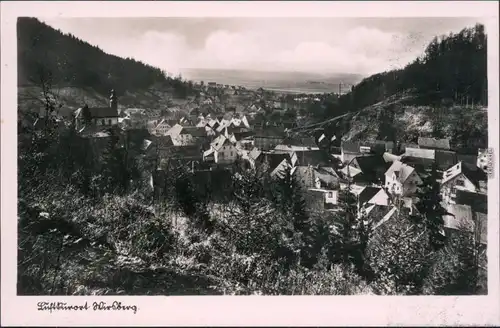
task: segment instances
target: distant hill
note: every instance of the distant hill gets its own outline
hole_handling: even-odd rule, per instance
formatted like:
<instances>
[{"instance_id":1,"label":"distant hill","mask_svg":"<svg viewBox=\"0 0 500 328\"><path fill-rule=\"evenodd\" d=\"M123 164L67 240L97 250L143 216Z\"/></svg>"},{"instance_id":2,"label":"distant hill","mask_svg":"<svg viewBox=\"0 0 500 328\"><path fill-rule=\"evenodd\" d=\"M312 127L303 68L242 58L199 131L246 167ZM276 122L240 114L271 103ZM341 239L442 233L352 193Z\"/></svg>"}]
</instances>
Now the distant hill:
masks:
<instances>
[{"instance_id":1,"label":"distant hill","mask_svg":"<svg viewBox=\"0 0 500 328\"><path fill-rule=\"evenodd\" d=\"M41 87L41 80L49 81L53 88L86 89L86 93L95 93L95 99L103 98L107 100L111 88L115 90L118 96L129 94L143 93L147 90L166 92L172 97L184 98L192 93L192 85L188 82L168 77L162 70L129 58L125 59L105 53L99 48L70 35L54 29L35 18L23 18L18 18L17 27L18 49L18 86L23 90L34 87ZM152 97L149 106L154 106L159 97ZM132 101L131 106L135 105Z\"/></svg>"},{"instance_id":2,"label":"distant hill","mask_svg":"<svg viewBox=\"0 0 500 328\"><path fill-rule=\"evenodd\" d=\"M456 34L434 38L423 55L402 69L379 73L364 79L354 87L352 91L338 98L327 99L315 109L316 118L312 123L309 131L324 129L328 132L343 136L343 140L366 139L380 139L413 142L420 135L440 137L450 137L457 147L487 147L487 66L487 39L483 25L478 24L471 28L466 28ZM331 119L341 116L337 121Z\"/></svg>"},{"instance_id":3,"label":"distant hill","mask_svg":"<svg viewBox=\"0 0 500 328\"><path fill-rule=\"evenodd\" d=\"M350 91L351 86L361 81L363 76L356 74L319 74L303 72L276 72L245 70L223 69L184 69L181 74L189 80L209 82L212 81L223 84L234 85L240 85L250 89L257 89L261 87L265 89L294 93L325 93L338 92L340 84L342 86L342 92L346 92Z\"/></svg>"}]
</instances>

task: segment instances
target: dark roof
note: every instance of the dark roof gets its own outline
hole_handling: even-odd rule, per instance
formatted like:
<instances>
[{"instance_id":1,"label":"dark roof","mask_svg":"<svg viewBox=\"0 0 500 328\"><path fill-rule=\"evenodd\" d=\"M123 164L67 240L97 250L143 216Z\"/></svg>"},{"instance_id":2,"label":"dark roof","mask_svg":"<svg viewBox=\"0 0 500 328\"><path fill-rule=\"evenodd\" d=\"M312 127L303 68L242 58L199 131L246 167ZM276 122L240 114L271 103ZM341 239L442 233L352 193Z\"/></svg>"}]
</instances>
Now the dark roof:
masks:
<instances>
[{"instance_id":1,"label":"dark roof","mask_svg":"<svg viewBox=\"0 0 500 328\"><path fill-rule=\"evenodd\" d=\"M359 193L358 198L359 204L362 205L372 199L381 189L382 188L367 186Z\"/></svg>"},{"instance_id":2,"label":"dark roof","mask_svg":"<svg viewBox=\"0 0 500 328\"><path fill-rule=\"evenodd\" d=\"M469 163L463 163L462 161L462 173L473 183L478 187L479 187L479 181L486 181L487 177L486 173L475 165L467 164Z\"/></svg>"},{"instance_id":3,"label":"dark roof","mask_svg":"<svg viewBox=\"0 0 500 328\"><path fill-rule=\"evenodd\" d=\"M422 137L418 137L418 145L422 148L438 149L449 150L450 146L449 139L438 139Z\"/></svg>"},{"instance_id":4,"label":"dark roof","mask_svg":"<svg viewBox=\"0 0 500 328\"><path fill-rule=\"evenodd\" d=\"M317 145L314 138L312 137L304 137L300 138L296 137L287 137L283 142L284 145L294 146L311 147L317 147Z\"/></svg>"},{"instance_id":5,"label":"dark roof","mask_svg":"<svg viewBox=\"0 0 500 328\"><path fill-rule=\"evenodd\" d=\"M280 138L285 138L286 134L283 128L275 127L267 127L267 128L260 130L256 131L255 133L255 137L266 138L271 138L275 137Z\"/></svg>"},{"instance_id":6,"label":"dark roof","mask_svg":"<svg viewBox=\"0 0 500 328\"><path fill-rule=\"evenodd\" d=\"M205 127L183 127L180 134L188 134L193 136L194 137L203 137L207 136L207 133Z\"/></svg>"},{"instance_id":7,"label":"dark roof","mask_svg":"<svg viewBox=\"0 0 500 328\"><path fill-rule=\"evenodd\" d=\"M227 126L228 133L232 134L248 132L249 131L246 127L242 126L236 127L232 125L231 124L228 128Z\"/></svg>"},{"instance_id":8,"label":"dark roof","mask_svg":"<svg viewBox=\"0 0 500 328\"><path fill-rule=\"evenodd\" d=\"M340 155L341 153L341 149L340 147L336 147L332 146L331 148L330 146L330 153L333 154Z\"/></svg>"},{"instance_id":9,"label":"dark roof","mask_svg":"<svg viewBox=\"0 0 500 328\"><path fill-rule=\"evenodd\" d=\"M235 139L238 141L248 137L250 137L254 135L254 132L252 131L243 131L241 132L234 132Z\"/></svg>"},{"instance_id":10,"label":"dark roof","mask_svg":"<svg viewBox=\"0 0 500 328\"><path fill-rule=\"evenodd\" d=\"M116 109L110 107L92 108L89 107L88 109L91 116L91 118L100 118L115 117L119 117L118 113Z\"/></svg>"},{"instance_id":11,"label":"dark roof","mask_svg":"<svg viewBox=\"0 0 500 328\"><path fill-rule=\"evenodd\" d=\"M173 158L186 159L195 159L202 158L202 148L198 145L189 145L185 146L179 146L171 147L171 155Z\"/></svg>"},{"instance_id":12,"label":"dark roof","mask_svg":"<svg viewBox=\"0 0 500 328\"><path fill-rule=\"evenodd\" d=\"M458 163L457 156L457 155L454 151L436 150L435 155L435 161L439 169L444 170L446 170L452 166Z\"/></svg>"},{"instance_id":13,"label":"dark roof","mask_svg":"<svg viewBox=\"0 0 500 328\"><path fill-rule=\"evenodd\" d=\"M329 154L323 150L310 150L306 151L295 151L297 158L297 166L307 166L309 165L314 166L330 166L333 162Z\"/></svg>"},{"instance_id":14,"label":"dark roof","mask_svg":"<svg viewBox=\"0 0 500 328\"><path fill-rule=\"evenodd\" d=\"M402 156L400 160L402 162L411 166L412 166L419 171L421 171L432 166L435 161L432 159L424 158L409 156Z\"/></svg>"},{"instance_id":15,"label":"dark roof","mask_svg":"<svg viewBox=\"0 0 500 328\"><path fill-rule=\"evenodd\" d=\"M388 167L382 155L371 155L369 156L359 156L354 159L353 162L355 161L358 165L358 168L365 174L369 172L374 172L378 169L383 170L385 171Z\"/></svg>"},{"instance_id":16,"label":"dark roof","mask_svg":"<svg viewBox=\"0 0 500 328\"><path fill-rule=\"evenodd\" d=\"M471 192L463 190L457 189L456 192L455 202L458 204L469 205L474 212L487 213L488 208L487 202L488 198L486 194Z\"/></svg>"},{"instance_id":17,"label":"dark roof","mask_svg":"<svg viewBox=\"0 0 500 328\"><path fill-rule=\"evenodd\" d=\"M359 142L355 142L343 141L341 143L341 148L343 152L354 153L360 153L360 144Z\"/></svg>"},{"instance_id":18,"label":"dark roof","mask_svg":"<svg viewBox=\"0 0 500 328\"><path fill-rule=\"evenodd\" d=\"M457 159L457 163L461 161L472 165L477 165L477 155L461 154L457 153L456 155Z\"/></svg>"}]
</instances>

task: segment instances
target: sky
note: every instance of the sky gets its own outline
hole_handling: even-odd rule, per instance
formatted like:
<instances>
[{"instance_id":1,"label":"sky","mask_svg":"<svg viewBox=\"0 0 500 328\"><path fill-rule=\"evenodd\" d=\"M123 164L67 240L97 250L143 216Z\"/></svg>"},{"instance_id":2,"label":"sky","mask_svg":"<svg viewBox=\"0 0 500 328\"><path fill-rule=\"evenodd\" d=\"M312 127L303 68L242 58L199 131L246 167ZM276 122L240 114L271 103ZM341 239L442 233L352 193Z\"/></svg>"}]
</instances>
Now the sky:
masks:
<instances>
[{"instance_id":1,"label":"sky","mask_svg":"<svg viewBox=\"0 0 500 328\"><path fill-rule=\"evenodd\" d=\"M99 47L106 52L122 57L132 57L176 75L186 68L237 69L271 71L294 71L314 73L346 73L368 75L404 66L423 53L427 44L436 36L457 32L466 27L473 26L480 19L472 18L342 18L337 17L321 18L173 18L62 18L40 19L49 25Z\"/></svg>"}]
</instances>

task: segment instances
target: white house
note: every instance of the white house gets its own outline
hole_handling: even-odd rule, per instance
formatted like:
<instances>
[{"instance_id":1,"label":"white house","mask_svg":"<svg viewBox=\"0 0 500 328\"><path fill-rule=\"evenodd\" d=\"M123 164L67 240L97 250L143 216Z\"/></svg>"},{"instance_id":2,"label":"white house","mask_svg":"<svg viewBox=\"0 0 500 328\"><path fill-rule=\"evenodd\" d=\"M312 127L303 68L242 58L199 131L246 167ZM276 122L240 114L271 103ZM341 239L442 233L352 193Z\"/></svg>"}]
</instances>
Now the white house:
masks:
<instances>
[{"instance_id":1,"label":"white house","mask_svg":"<svg viewBox=\"0 0 500 328\"><path fill-rule=\"evenodd\" d=\"M169 130L171 129L171 125L165 120L163 119L155 126L152 132L153 132L153 134L162 136L166 135Z\"/></svg>"},{"instance_id":2,"label":"white house","mask_svg":"<svg viewBox=\"0 0 500 328\"><path fill-rule=\"evenodd\" d=\"M441 182L441 192L443 200L448 203L452 203L456 195L456 190L461 190L471 192L481 192L480 185L480 181L484 181L486 178L484 172L477 168L460 161L459 163L446 170L443 174L443 178Z\"/></svg>"},{"instance_id":3,"label":"white house","mask_svg":"<svg viewBox=\"0 0 500 328\"><path fill-rule=\"evenodd\" d=\"M257 159L261 154L262 153L259 149L254 147L250 152L249 152L247 157L250 164L252 168L255 168Z\"/></svg>"},{"instance_id":4,"label":"white house","mask_svg":"<svg viewBox=\"0 0 500 328\"><path fill-rule=\"evenodd\" d=\"M316 188L310 188L308 189L310 192L314 192L319 193L323 195L325 205L325 209L330 209L335 208L338 203L338 190L331 190Z\"/></svg>"},{"instance_id":5,"label":"white house","mask_svg":"<svg viewBox=\"0 0 500 328\"><path fill-rule=\"evenodd\" d=\"M189 144L191 140L187 140L189 137L189 135L181 135L181 133L183 128L180 124L176 124L170 128L165 134L165 136L170 136L172 139L173 144L177 146L180 145Z\"/></svg>"},{"instance_id":6,"label":"white house","mask_svg":"<svg viewBox=\"0 0 500 328\"><path fill-rule=\"evenodd\" d=\"M203 153L204 161L208 161L212 160L216 163L227 164L234 163L238 157L238 150L236 146L236 141L234 136L227 137L223 135L219 135L218 137L213 140L211 144L209 149Z\"/></svg>"},{"instance_id":7,"label":"white house","mask_svg":"<svg viewBox=\"0 0 500 328\"><path fill-rule=\"evenodd\" d=\"M404 196L408 196L413 194L417 191L417 186L423 183L421 179L414 168L397 160L396 160L386 172L385 175L385 188L391 193L397 195Z\"/></svg>"}]
</instances>

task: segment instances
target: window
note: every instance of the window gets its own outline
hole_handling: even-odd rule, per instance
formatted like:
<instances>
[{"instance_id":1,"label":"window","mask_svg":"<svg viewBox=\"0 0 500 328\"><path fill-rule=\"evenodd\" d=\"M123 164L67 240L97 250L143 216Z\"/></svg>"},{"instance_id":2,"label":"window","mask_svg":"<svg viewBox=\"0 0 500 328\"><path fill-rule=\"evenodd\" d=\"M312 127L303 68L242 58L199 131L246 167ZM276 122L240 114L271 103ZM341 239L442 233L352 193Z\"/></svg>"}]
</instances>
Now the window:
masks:
<instances>
[{"instance_id":1,"label":"window","mask_svg":"<svg viewBox=\"0 0 500 328\"><path fill-rule=\"evenodd\" d=\"M105 125L105 121L103 118L101 121L102 126L103 125Z\"/></svg>"},{"instance_id":2,"label":"window","mask_svg":"<svg viewBox=\"0 0 500 328\"><path fill-rule=\"evenodd\" d=\"M333 198L333 192L328 192L328 198Z\"/></svg>"},{"instance_id":3,"label":"window","mask_svg":"<svg viewBox=\"0 0 500 328\"><path fill-rule=\"evenodd\" d=\"M233 152L231 150L230 155L231 156L233 156Z\"/></svg>"},{"instance_id":4,"label":"window","mask_svg":"<svg viewBox=\"0 0 500 328\"><path fill-rule=\"evenodd\" d=\"M112 125L112 121L110 118L108 121L109 126L110 125Z\"/></svg>"},{"instance_id":5,"label":"window","mask_svg":"<svg viewBox=\"0 0 500 328\"><path fill-rule=\"evenodd\" d=\"M465 184L463 180L457 180L456 183L457 186L464 186Z\"/></svg>"}]
</instances>

